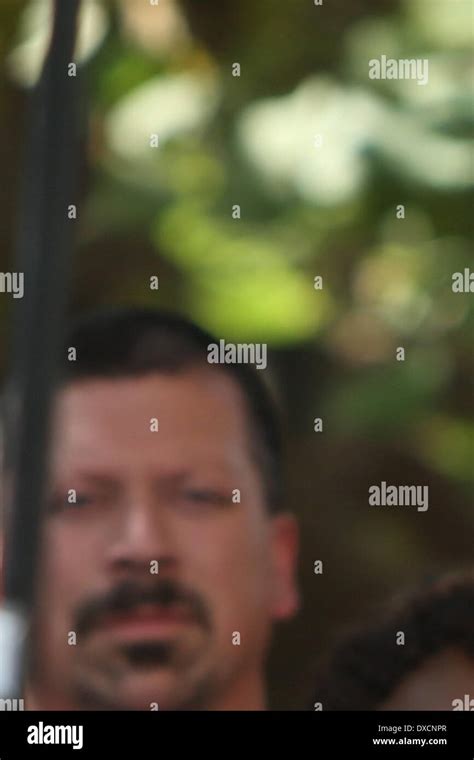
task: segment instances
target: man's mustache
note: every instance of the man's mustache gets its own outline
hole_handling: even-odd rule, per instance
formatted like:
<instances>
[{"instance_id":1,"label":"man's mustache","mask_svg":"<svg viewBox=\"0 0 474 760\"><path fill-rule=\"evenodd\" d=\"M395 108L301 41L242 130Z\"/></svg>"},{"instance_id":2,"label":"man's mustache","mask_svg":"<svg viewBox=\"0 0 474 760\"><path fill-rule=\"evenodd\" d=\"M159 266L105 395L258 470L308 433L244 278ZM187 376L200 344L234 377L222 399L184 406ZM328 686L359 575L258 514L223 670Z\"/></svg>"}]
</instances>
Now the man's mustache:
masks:
<instances>
[{"instance_id":1,"label":"man's mustache","mask_svg":"<svg viewBox=\"0 0 474 760\"><path fill-rule=\"evenodd\" d=\"M81 605L77 610L75 628L78 636L84 636L91 632L106 616L118 613L126 613L143 604L151 604L159 606L165 609L178 606L198 624L207 629L211 627L209 610L201 597L191 590L186 589L176 582L170 579L159 580L155 579L152 585L130 580L123 581L108 592L90 599Z\"/></svg>"}]
</instances>

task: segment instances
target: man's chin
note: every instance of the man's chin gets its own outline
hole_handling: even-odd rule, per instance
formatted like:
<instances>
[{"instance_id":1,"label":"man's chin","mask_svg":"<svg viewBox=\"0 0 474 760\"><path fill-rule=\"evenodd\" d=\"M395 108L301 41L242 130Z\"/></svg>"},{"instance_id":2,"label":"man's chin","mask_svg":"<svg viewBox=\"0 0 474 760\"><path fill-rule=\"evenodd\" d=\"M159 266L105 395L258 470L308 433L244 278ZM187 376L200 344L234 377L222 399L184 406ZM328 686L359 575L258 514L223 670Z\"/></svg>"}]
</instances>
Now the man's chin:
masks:
<instances>
[{"instance_id":1,"label":"man's chin","mask_svg":"<svg viewBox=\"0 0 474 760\"><path fill-rule=\"evenodd\" d=\"M183 667L183 663L169 662L155 663L146 659L146 649L134 654L139 660L125 662L121 659L100 667L80 669L76 674L74 690L82 703L83 709L102 710L135 710L142 711L203 709L207 690L206 685L210 679L205 675L209 664L205 660L189 662Z\"/></svg>"},{"instance_id":2,"label":"man's chin","mask_svg":"<svg viewBox=\"0 0 474 760\"><path fill-rule=\"evenodd\" d=\"M173 710L180 709L185 696L183 692L183 676L179 677L177 673L169 667L151 668L145 672L132 672L124 676L117 687L108 696L104 694L105 700L111 704L111 709L124 710L155 711L160 710Z\"/></svg>"}]
</instances>

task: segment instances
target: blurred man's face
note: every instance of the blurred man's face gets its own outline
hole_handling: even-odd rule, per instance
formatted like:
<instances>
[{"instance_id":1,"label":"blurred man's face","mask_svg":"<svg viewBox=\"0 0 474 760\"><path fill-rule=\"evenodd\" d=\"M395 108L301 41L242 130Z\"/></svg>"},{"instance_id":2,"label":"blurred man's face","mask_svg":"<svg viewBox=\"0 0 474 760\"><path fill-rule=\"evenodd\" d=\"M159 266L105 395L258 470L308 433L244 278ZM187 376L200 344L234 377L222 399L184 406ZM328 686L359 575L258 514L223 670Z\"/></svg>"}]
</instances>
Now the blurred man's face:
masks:
<instances>
[{"instance_id":1,"label":"blurred man's face","mask_svg":"<svg viewBox=\"0 0 474 760\"><path fill-rule=\"evenodd\" d=\"M295 526L288 516L269 517L265 507L262 477L249 443L251 433L247 408L237 384L223 372L204 367L169 375L156 373L137 378L87 380L69 385L59 395L53 441L49 511L45 526L38 612L33 631L33 662L29 693L31 707L119 709L256 709L264 706L262 671L272 620L291 616L298 605L294 585Z\"/></svg>"},{"instance_id":2,"label":"blurred man's face","mask_svg":"<svg viewBox=\"0 0 474 760\"><path fill-rule=\"evenodd\" d=\"M380 709L385 710L437 710L470 709L469 704L471 699L474 708L474 662L461 651L453 649L448 649L428 659L410 674L406 676L390 696L383 704Z\"/></svg>"}]
</instances>

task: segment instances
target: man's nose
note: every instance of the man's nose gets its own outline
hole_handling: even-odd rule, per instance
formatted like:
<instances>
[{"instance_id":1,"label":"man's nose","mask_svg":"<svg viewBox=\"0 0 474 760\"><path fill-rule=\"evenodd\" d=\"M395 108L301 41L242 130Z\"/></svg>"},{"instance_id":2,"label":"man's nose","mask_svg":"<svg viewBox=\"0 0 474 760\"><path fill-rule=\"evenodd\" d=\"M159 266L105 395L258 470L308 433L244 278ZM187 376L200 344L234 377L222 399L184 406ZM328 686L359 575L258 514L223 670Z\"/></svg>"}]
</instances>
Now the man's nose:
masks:
<instances>
[{"instance_id":1,"label":"man's nose","mask_svg":"<svg viewBox=\"0 0 474 760\"><path fill-rule=\"evenodd\" d=\"M157 573L169 568L177 563L176 555L175 532L171 517L163 506L151 495L142 492L130 495L120 510L108 556L108 564L114 572L127 571L131 570L149 573Z\"/></svg>"}]
</instances>

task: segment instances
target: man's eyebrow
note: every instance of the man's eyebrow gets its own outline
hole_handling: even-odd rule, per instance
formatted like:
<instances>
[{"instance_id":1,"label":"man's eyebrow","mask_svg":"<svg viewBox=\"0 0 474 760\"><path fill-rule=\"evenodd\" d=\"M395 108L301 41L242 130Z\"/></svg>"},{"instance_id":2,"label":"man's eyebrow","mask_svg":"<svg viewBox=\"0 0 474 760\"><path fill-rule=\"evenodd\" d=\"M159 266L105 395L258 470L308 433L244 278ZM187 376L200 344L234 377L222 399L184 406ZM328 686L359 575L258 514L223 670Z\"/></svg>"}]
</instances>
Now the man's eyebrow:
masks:
<instances>
[{"instance_id":1,"label":"man's eyebrow","mask_svg":"<svg viewBox=\"0 0 474 760\"><path fill-rule=\"evenodd\" d=\"M67 480L72 483L79 480L92 482L97 485L110 487L113 486L117 486L118 482L118 478L113 476L86 470L80 470L68 476ZM67 478L64 476L59 479L64 480Z\"/></svg>"},{"instance_id":2,"label":"man's eyebrow","mask_svg":"<svg viewBox=\"0 0 474 760\"><path fill-rule=\"evenodd\" d=\"M230 477L234 475L233 469L228 462L221 460L216 460L211 462L199 462L194 466L169 469L164 471L150 472L151 479L161 483L176 484L183 483L190 479L199 478L207 478L210 476L217 476L221 479ZM121 481L121 473L119 472L115 475L97 471L92 469L81 469L75 470L72 467L70 473L66 475L64 474L53 476L53 481L59 481L63 482L66 480L72 484L78 481L86 481L95 485L105 487L117 487Z\"/></svg>"}]
</instances>

